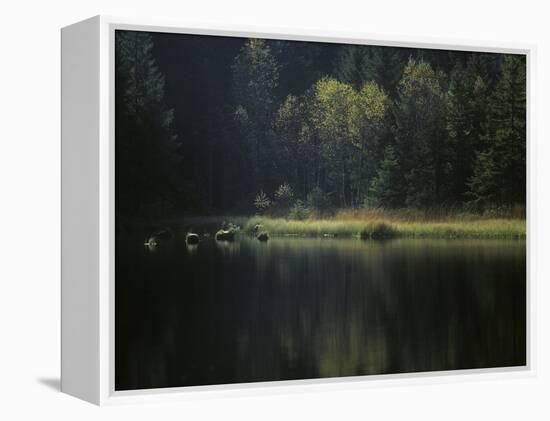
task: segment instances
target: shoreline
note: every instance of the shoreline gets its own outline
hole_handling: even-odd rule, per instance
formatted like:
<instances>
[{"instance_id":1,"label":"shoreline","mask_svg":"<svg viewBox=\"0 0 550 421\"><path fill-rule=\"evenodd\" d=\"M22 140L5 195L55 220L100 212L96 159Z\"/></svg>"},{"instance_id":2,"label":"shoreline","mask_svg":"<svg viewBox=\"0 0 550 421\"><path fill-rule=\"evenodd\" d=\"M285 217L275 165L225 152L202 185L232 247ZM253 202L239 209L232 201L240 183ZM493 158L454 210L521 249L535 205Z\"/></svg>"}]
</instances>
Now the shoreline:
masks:
<instances>
[{"instance_id":1,"label":"shoreline","mask_svg":"<svg viewBox=\"0 0 550 421\"><path fill-rule=\"evenodd\" d=\"M205 216L183 217L184 225L199 226L220 223L224 221L237 225L243 231L247 233L253 233L258 230L257 226L261 226L261 231L267 231L270 236L293 237L326 237L376 239L403 238L462 239L511 239L526 240L526 220L519 218L447 218L443 220L406 220L395 218L360 218L354 219L336 218L326 218L299 220L262 216L221 216Z\"/></svg>"}]
</instances>

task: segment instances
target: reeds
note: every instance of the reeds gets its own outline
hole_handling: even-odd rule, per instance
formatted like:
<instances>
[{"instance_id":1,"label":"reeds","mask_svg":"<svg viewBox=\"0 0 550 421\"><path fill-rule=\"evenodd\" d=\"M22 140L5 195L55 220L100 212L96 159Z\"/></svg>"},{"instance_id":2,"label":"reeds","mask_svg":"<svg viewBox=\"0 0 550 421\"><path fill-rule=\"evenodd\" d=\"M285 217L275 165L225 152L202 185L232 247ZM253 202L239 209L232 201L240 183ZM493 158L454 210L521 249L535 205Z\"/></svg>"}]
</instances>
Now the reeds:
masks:
<instances>
[{"instance_id":1,"label":"reeds","mask_svg":"<svg viewBox=\"0 0 550 421\"><path fill-rule=\"evenodd\" d=\"M186 223L193 226L212 225L218 229L221 221L230 226L239 226L248 233L258 235L257 225L271 236L326 237L389 238L394 237L448 239L526 239L525 206L502 209L494 209L478 214L450 208L435 208L424 210L403 209L399 210L388 210L379 208L338 210L333 216L312 216L304 220L298 220L267 216L215 216L186 218Z\"/></svg>"},{"instance_id":2,"label":"reeds","mask_svg":"<svg viewBox=\"0 0 550 421\"><path fill-rule=\"evenodd\" d=\"M325 219L289 220L282 218L256 217L250 218L244 225L244 230L252 233L256 224L262 224L262 229L274 236L331 237L354 237L378 239L397 237L422 238L450 238L509 239L515 238L521 239L526 237L526 227L525 220L517 218L498 218L476 217L472 215L465 217L460 216L430 219L416 214L396 213L389 215L380 211L367 210L354 213L347 211L337 213L334 217Z\"/></svg>"}]
</instances>

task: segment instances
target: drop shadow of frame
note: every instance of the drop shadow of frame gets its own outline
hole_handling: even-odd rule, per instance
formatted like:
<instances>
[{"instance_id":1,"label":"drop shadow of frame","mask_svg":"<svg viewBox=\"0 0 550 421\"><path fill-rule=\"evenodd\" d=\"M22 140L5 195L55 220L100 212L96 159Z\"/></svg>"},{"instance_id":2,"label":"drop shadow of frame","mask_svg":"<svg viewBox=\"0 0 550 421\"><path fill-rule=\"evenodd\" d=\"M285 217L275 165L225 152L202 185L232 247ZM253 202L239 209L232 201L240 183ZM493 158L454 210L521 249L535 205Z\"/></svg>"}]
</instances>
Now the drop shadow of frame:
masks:
<instances>
[{"instance_id":1,"label":"drop shadow of frame","mask_svg":"<svg viewBox=\"0 0 550 421\"><path fill-rule=\"evenodd\" d=\"M56 377L45 377L43 378L37 378L37 382L56 392L60 392L61 388L61 383L60 378Z\"/></svg>"}]
</instances>

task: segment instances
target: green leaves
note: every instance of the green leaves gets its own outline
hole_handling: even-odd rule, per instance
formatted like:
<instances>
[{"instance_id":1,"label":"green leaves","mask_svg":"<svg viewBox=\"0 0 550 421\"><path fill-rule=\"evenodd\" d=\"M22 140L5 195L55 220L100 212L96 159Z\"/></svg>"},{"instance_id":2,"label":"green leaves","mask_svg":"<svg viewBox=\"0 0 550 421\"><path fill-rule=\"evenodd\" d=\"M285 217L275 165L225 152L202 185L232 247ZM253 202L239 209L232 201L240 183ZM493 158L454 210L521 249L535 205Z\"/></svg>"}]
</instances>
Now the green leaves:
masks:
<instances>
[{"instance_id":1,"label":"green leaves","mask_svg":"<svg viewBox=\"0 0 550 421\"><path fill-rule=\"evenodd\" d=\"M254 201L254 205L256 209L259 213L262 213L266 211L270 208L272 202L271 201L266 194L265 194L262 189L256 196Z\"/></svg>"},{"instance_id":2,"label":"green leaves","mask_svg":"<svg viewBox=\"0 0 550 421\"><path fill-rule=\"evenodd\" d=\"M308 208L306 206L301 200L297 200L293 206L292 207L289 213L288 218L294 220L304 220L308 218L310 213Z\"/></svg>"},{"instance_id":3,"label":"green leaves","mask_svg":"<svg viewBox=\"0 0 550 421\"><path fill-rule=\"evenodd\" d=\"M291 205L294 199L294 193L291 187L288 183L284 183L278 187L278 188L275 192L275 199L277 207L281 208L286 209Z\"/></svg>"},{"instance_id":4,"label":"green leaves","mask_svg":"<svg viewBox=\"0 0 550 421\"><path fill-rule=\"evenodd\" d=\"M314 121L320 132L322 137L327 141L337 142L350 142L354 144L358 143L359 130L358 117L359 119L358 95L351 85L346 84L330 78L323 78L315 84L315 92Z\"/></svg>"},{"instance_id":5,"label":"green leaves","mask_svg":"<svg viewBox=\"0 0 550 421\"><path fill-rule=\"evenodd\" d=\"M301 96L288 95L279 108L274 126L278 135L278 145L288 152L288 160L298 167L311 163L316 170L314 177L319 184L321 175L324 174L328 183L336 185L337 194L342 204L347 201L356 202L370 181L367 177L374 172L363 170L363 162L369 161L369 157L377 155L384 120L392 103L383 90L374 82L367 82L359 89L330 77L325 77L317 81L311 89ZM346 199L346 184L353 183L353 190ZM298 156L302 156L302 162L295 161Z\"/></svg>"},{"instance_id":6,"label":"green leaves","mask_svg":"<svg viewBox=\"0 0 550 421\"><path fill-rule=\"evenodd\" d=\"M525 57L513 55L355 45L345 45L252 39L231 39L188 36L180 43L169 37L142 32L116 31L116 81L117 189L127 212L142 212L143 208L178 197L176 205L188 212L251 209L285 216L298 199L314 213L340 207L374 206L427 208L435 205L460 207L468 202L481 206L525 201L526 85ZM159 63L171 78L166 85ZM181 134L181 144L175 137L176 128ZM178 57L169 57L168 51L177 51ZM190 58L193 63L180 64ZM163 98L169 86L168 98Z\"/></svg>"}]
</instances>

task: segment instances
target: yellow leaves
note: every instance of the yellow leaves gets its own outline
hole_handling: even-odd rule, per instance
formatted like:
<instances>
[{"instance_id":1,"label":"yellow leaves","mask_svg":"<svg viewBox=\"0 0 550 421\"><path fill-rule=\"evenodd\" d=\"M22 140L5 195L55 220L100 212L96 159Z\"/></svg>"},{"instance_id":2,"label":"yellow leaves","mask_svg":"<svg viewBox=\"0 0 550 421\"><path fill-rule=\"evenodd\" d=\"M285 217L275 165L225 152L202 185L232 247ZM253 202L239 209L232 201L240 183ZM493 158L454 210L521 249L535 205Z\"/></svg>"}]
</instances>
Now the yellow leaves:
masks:
<instances>
[{"instance_id":1,"label":"yellow leaves","mask_svg":"<svg viewBox=\"0 0 550 421\"><path fill-rule=\"evenodd\" d=\"M378 122L383 118L389 106L389 99L382 89L374 82L366 82L358 92L350 85L331 78L322 78L315 86L315 97L317 116L316 120L319 126L328 136L342 140L350 140L355 146L360 147L360 139L364 127Z\"/></svg>"},{"instance_id":2,"label":"yellow leaves","mask_svg":"<svg viewBox=\"0 0 550 421\"><path fill-rule=\"evenodd\" d=\"M364 117L368 120L381 120L385 115L390 104L390 100L383 90L375 82L371 81L364 84L359 93L359 99Z\"/></svg>"},{"instance_id":3,"label":"yellow leaves","mask_svg":"<svg viewBox=\"0 0 550 421\"><path fill-rule=\"evenodd\" d=\"M332 78L324 77L315 83L312 89L306 95L297 97L289 94L279 107L274 125L283 138L295 144L307 144L315 133L319 135L323 150L327 153L336 153L347 144L363 150L366 137L374 135L376 129L381 123L389 108L390 102L388 97L382 89L374 82L368 82L359 90L353 88L350 84L344 83Z\"/></svg>"},{"instance_id":4,"label":"yellow leaves","mask_svg":"<svg viewBox=\"0 0 550 421\"><path fill-rule=\"evenodd\" d=\"M266 57L270 55L270 50L266 43L264 39L258 39L252 38L247 41L246 45L249 56L252 63L256 65L261 63L265 61Z\"/></svg>"},{"instance_id":5,"label":"yellow leaves","mask_svg":"<svg viewBox=\"0 0 550 421\"><path fill-rule=\"evenodd\" d=\"M339 99L341 101L349 101L353 96L355 92L352 86L348 84L339 81L335 79L325 77L317 82L315 87L316 95L317 100L325 103L332 102L336 99Z\"/></svg>"},{"instance_id":6,"label":"yellow leaves","mask_svg":"<svg viewBox=\"0 0 550 421\"><path fill-rule=\"evenodd\" d=\"M402 78L399 84L401 89L405 92L410 94L418 90L427 89L440 92L441 90L436 74L428 62L418 61L411 58L404 69Z\"/></svg>"},{"instance_id":7,"label":"yellow leaves","mask_svg":"<svg viewBox=\"0 0 550 421\"><path fill-rule=\"evenodd\" d=\"M290 94L289 94L283 102L280 107L278 111L278 115L277 122L287 122L295 113L298 105L298 101L296 97Z\"/></svg>"}]
</instances>

